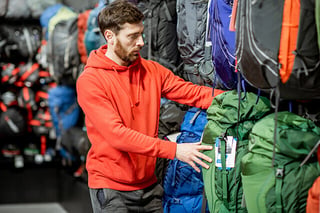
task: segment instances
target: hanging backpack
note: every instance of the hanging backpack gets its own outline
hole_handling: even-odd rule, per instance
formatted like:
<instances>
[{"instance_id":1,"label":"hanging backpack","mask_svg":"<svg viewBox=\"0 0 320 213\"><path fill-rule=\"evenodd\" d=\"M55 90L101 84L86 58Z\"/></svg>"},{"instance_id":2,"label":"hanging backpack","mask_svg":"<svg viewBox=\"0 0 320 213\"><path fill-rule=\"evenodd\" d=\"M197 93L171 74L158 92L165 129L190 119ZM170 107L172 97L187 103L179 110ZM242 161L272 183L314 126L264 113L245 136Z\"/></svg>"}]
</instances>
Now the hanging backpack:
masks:
<instances>
[{"instance_id":1,"label":"hanging backpack","mask_svg":"<svg viewBox=\"0 0 320 213\"><path fill-rule=\"evenodd\" d=\"M39 19L41 15L47 8L56 4L61 0L44 0L46 1L40 0L23 0L26 1L28 7L31 13L32 18Z\"/></svg>"},{"instance_id":2,"label":"hanging backpack","mask_svg":"<svg viewBox=\"0 0 320 213\"><path fill-rule=\"evenodd\" d=\"M78 17L77 25L78 29L78 34L77 43L78 51L80 55L80 59L83 64L86 64L88 55L87 52L85 45L84 38L85 40L85 33L87 29L87 24L91 9L88 9L79 14Z\"/></svg>"},{"instance_id":3,"label":"hanging backpack","mask_svg":"<svg viewBox=\"0 0 320 213\"><path fill-rule=\"evenodd\" d=\"M1 138L14 137L21 136L25 134L27 129L27 122L26 115L25 111L20 108L16 106L13 106L7 107L2 103L0 103L0 107L2 112L0 114L0 136Z\"/></svg>"},{"instance_id":4,"label":"hanging backpack","mask_svg":"<svg viewBox=\"0 0 320 213\"><path fill-rule=\"evenodd\" d=\"M40 24L31 22L22 23L17 21L13 22L0 23L0 60L3 62L8 62L17 64L22 61L30 60L34 58L40 45L41 38L42 32Z\"/></svg>"},{"instance_id":5,"label":"hanging backpack","mask_svg":"<svg viewBox=\"0 0 320 213\"><path fill-rule=\"evenodd\" d=\"M94 50L98 49L101 45L106 44L106 41L103 35L101 34L100 29L98 25L98 21L97 18L99 13L104 7L104 0L99 0L99 4L94 8L90 11L89 16L87 20L87 28L85 32L84 38L84 42L86 50L87 55L89 55L92 50Z\"/></svg>"},{"instance_id":6,"label":"hanging backpack","mask_svg":"<svg viewBox=\"0 0 320 213\"><path fill-rule=\"evenodd\" d=\"M256 1L243 0L238 2L236 29L236 49L237 61L240 67L240 71L246 80L255 87L271 93L276 92L276 97L292 100L303 99L301 100L320 99L320 58L319 47L317 41L317 35L315 13L315 1L311 0L295 1L297 0L271 1L260 0Z\"/></svg>"},{"instance_id":7,"label":"hanging backpack","mask_svg":"<svg viewBox=\"0 0 320 213\"><path fill-rule=\"evenodd\" d=\"M248 151L248 136L252 128L256 122L271 111L269 100L264 97L259 97L255 94L250 92L240 94L243 98L240 97L236 90L231 90L217 96L213 101L207 111L208 122L204 129L202 143L206 145L212 145L215 149L203 151L205 154L213 159L209 169L203 169L202 171L205 190L208 202L208 206L211 213L222 212L248 212L244 204L243 206L243 195L240 164L241 159ZM241 99L239 104L239 97Z\"/></svg>"},{"instance_id":8,"label":"hanging backpack","mask_svg":"<svg viewBox=\"0 0 320 213\"><path fill-rule=\"evenodd\" d=\"M40 20L40 24L43 29L44 29L45 33L44 40L48 40L49 33L48 32L49 27L49 23L52 17L54 17L63 6L61 3L58 3L51 6L50 6L43 11L39 19Z\"/></svg>"},{"instance_id":9,"label":"hanging backpack","mask_svg":"<svg viewBox=\"0 0 320 213\"><path fill-rule=\"evenodd\" d=\"M31 17L31 12L28 7L27 2L24 0L23 1L19 0L2 0L0 4L0 17L7 19L12 19L16 20L21 19L30 19Z\"/></svg>"},{"instance_id":10,"label":"hanging backpack","mask_svg":"<svg viewBox=\"0 0 320 213\"><path fill-rule=\"evenodd\" d=\"M61 136L62 132L76 125L78 121L80 113L80 108L77 102L76 93L75 89L73 87L62 85L58 85L57 87L49 89L48 94L48 100L49 110L51 115L57 138Z\"/></svg>"},{"instance_id":11,"label":"hanging backpack","mask_svg":"<svg viewBox=\"0 0 320 213\"><path fill-rule=\"evenodd\" d=\"M161 105L160 110L159 124L158 137L163 139L166 136L170 134L175 133L180 131L180 127L184 117L186 111L182 108L176 103L170 100L166 100L166 102Z\"/></svg>"},{"instance_id":12,"label":"hanging backpack","mask_svg":"<svg viewBox=\"0 0 320 213\"><path fill-rule=\"evenodd\" d=\"M32 87L39 79L40 66L38 63L28 62L26 64L20 65L19 77L15 83L16 86L20 87L24 87L24 86L28 87Z\"/></svg>"},{"instance_id":13,"label":"hanging backpack","mask_svg":"<svg viewBox=\"0 0 320 213\"><path fill-rule=\"evenodd\" d=\"M196 213L201 211L204 200L203 193L203 187L202 174L195 171L190 165L175 158L175 159L170 161L166 171L163 183L164 192L163 201L164 211L165 213L174 212ZM177 139L177 143L188 143L197 142L201 140L201 136L204 128L207 122L206 115L206 111L196 108L190 108L186 113L183 121L181 125L181 132Z\"/></svg>"},{"instance_id":14,"label":"hanging backpack","mask_svg":"<svg viewBox=\"0 0 320 213\"><path fill-rule=\"evenodd\" d=\"M142 57L148 59L156 61L174 72L177 72L177 68L180 62L179 52L177 46L177 36L176 25L177 21L176 4L176 0L152 0L150 1L141 1L136 5L139 9L145 16L143 21L144 25L144 33L145 35L144 40L145 46L141 49L140 53Z\"/></svg>"},{"instance_id":15,"label":"hanging backpack","mask_svg":"<svg viewBox=\"0 0 320 213\"><path fill-rule=\"evenodd\" d=\"M39 108L39 109L34 117L34 118L29 121L29 125L30 125L34 134L40 137L40 152L43 156L46 153L47 149L47 137L49 136L51 137L54 130L50 113L48 109L49 108Z\"/></svg>"},{"instance_id":16,"label":"hanging backpack","mask_svg":"<svg viewBox=\"0 0 320 213\"><path fill-rule=\"evenodd\" d=\"M49 72L53 78L58 84L69 85L74 85L77 78L81 70L83 65L81 64L80 57L78 50L77 41L78 35L77 20L77 16L72 18L60 21L55 25L53 31L49 34L48 47L48 52L47 56Z\"/></svg>"},{"instance_id":17,"label":"hanging backpack","mask_svg":"<svg viewBox=\"0 0 320 213\"><path fill-rule=\"evenodd\" d=\"M62 0L62 3L65 5L70 7L77 12L80 13L86 10L93 8L98 2L98 0L76 0L78 1L70 0Z\"/></svg>"},{"instance_id":18,"label":"hanging backpack","mask_svg":"<svg viewBox=\"0 0 320 213\"><path fill-rule=\"evenodd\" d=\"M80 157L85 157L90 147L90 142L87 135L87 132L85 131L80 127L72 127L67 130L63 132L61 139L61 144L64 149L76 159L80 160Z\"/></svg>"},{"instance_id":19,"label":"hanging backpack","mask_svg":"<svg viewBox=\"0 0 320 213\"><path fill-rule=\"evenodd\" d=\"M23 64L17 65L11 63L7 63L2 66L1 75L1 84L4 85L14 85L14 84L17 80L18 79L21 66L23 66Z\"/></svg>"},{"instance_id":20,"label":"hanging backpack","mask_svg":"<svg viewBox=\"0 0 320 213\"><path fill-rule=\"evenodd\" d=\"M316 144L320 139L320 128L315 125L312 121L290 112L284 111L278 113L277 118L272 114L266 116L255 124L249 136L249 152L241 159L241 172L244 196L248 212L305 212L308 192L309 189L320 174L320 169L316 154L314 152L309 158L306 158ZM274 140L275 118L277 122L277 137L274 145Z\"/></svg>"},{"instance_id":21,"label":"hanging backpack","mask_svg":"<svg viewBox=\"0 0 320 213\"><path fill-rule=\"evenodd\" d=\"M177 74L186 80L201 85L213 86L213 84L215 77L214 69L212 63L211 46L206 45L207 14L208 16L208 0L201 1L197 1L177 0L177 4L176 8L177 12L177 43L180 56L183 62L181 71Z\"/></svg>"},{"instance_id":22,"label":"hanging backpack","mask_svg":"<svg viewBox=\"0 0 320 213\"><path fill-rule=\"evenodd\" d=\"M209 14L208 18L209 36L212 46L212 60L216 73L216 77L223 87L230 90L236 89L237 85L237 78L235 63L235 32L229 30L230 21L232 12L232 8L233 0L211 0L209 5L208 12Z\"/></svg>"}]
</instances>

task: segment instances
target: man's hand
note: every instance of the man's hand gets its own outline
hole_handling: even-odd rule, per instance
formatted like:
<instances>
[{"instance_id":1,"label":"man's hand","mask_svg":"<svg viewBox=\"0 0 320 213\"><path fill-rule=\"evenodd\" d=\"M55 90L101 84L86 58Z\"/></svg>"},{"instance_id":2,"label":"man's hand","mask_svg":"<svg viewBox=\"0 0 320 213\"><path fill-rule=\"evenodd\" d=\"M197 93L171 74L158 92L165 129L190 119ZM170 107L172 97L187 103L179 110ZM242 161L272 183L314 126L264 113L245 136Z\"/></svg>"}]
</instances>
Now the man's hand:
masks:
<instances>
[{"instance_id":1,"label":"man's hand","mask_svg":"<svg viewBox=\"0 0 320 213\"><path fill-rule=\"evenodd\" d=\"M204 162L201 160L205 160L208 162L212 162L212 159L199 151L202 150L211 150L213 147L209 145L201 145L201 142L197 142L195 143L189 143L177 144L176 155L177 159L189 164L192 167L198 172L200 172L200 170L196 164L198 164L203 167L207 169L209 168L209 165L208 165Z\"/></svg>"}]
</instances>

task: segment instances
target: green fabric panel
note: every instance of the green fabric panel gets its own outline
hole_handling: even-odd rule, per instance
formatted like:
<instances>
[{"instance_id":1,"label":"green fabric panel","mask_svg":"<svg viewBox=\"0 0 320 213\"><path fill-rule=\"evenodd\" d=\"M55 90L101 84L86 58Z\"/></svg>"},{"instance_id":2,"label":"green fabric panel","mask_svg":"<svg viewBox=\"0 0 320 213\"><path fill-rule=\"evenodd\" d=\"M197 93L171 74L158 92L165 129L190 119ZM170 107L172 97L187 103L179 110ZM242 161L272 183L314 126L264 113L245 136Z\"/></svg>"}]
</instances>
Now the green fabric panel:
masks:
<instances>
[{"instance_id":1,"label":"green fabric panel","mask_svg":"<svg viewBox=\"0 0 320 213\"><path fill-rule=\"evenodd\" d=\"M248 153L242 158L241 165L242 176L243 192L245 196L246 205L248 212L262 213L266 213L267 209L264 200L269 190L274 186L275 182L275 178L273 174L273 168L270 167L270 160L267 156L256 154Z\"/></svg>"},{"instance_id":2,"label":"green fabric panel","mask_svg":"<svg viewBox=\"0 0 320 213\"><path fill-rule=\"evenodd\" d=\"M242 158L241 165L243 188L247 204L248 212L276 212L276 200L275 179L276 169L280 166L284 166L284 174L281 193L281 200L283 207L283 212L305 212L306 202L308 191L314 181L320 174L319 166L315 153L306 164L300 167L300 164L309 153L320 138L320 128L316 126L313 122L295 114L288 112L279 112L277 118L277 141L275 149L275 165L272 169L273 146L274 114L267 115L255 124L249 137L249 145L248 147L249 153Z\"/></svg>"},{"instance_id":3,"label":"green fabric panel","mask_svg":"<svg viewBox=\"0 0 320 213\"><path fill-rule=\"evenodd\" d=\"M239 136L237 147L235 168L229 170L227 175L229 208L223 205L223 181L222 171L215 167L215 162L209 163L210 167L208 170L202 169L204 184L210 212L214 213L221 212L247 212L245 208L241 207L242 195L240 161L243 155L247 153L248 136L255 122L266 114L270 112L270 105L269 100L263 97L258 98L256 94L252 93L242 93L241 97L246 96L240 103L240 122L237 130L236 124L238 120L238 93L234 90L216 96L211 105L207 111L208 122L205 128L203 135L202 143L205 144L215 145L215 139L227 131L227 135L235 136ZM203 152L214 160L215 158L215 149Z\"/></svg>"}]
</instances>

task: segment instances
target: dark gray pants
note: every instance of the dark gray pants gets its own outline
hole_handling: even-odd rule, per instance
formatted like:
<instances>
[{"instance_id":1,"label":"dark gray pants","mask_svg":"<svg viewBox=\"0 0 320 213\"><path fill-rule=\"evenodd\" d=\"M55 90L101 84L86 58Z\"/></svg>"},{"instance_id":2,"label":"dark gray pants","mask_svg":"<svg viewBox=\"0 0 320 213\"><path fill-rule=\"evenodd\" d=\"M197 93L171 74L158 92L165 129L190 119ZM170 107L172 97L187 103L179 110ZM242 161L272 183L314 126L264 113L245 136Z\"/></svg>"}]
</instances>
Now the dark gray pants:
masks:
<instances>
[{"instance_id":1,"label":"dark gray pants","mask_svg":"<svg viewBox=\"0 0 320 213\"><path fill-rule=\"evenodd\" d=\"M101 189L90 189L90 194L93 211L95 213L129 213L133 212L146 213L146 212L161 213L163 212L162 205L162 200L163 190L162 186L158 184L155 184L151 186L141 190L129 191L119 191L105 188Z\"/></svg>"}]
</instances>

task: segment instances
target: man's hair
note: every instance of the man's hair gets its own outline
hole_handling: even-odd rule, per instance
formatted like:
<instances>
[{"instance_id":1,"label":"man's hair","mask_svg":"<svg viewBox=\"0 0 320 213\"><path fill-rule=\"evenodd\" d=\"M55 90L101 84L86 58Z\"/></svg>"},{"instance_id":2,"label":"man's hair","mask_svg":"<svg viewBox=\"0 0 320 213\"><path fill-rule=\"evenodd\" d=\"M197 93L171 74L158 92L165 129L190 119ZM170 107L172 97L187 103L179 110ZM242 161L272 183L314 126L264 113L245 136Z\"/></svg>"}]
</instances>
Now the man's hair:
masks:
<instances>
[{"instance_id":1,"label":"man's hair","mask_svg":"<svg viewBox=\"0 0 320 213\"><path fill-rule=\"evenodd\" d=\"M98 22L100 30L103 35L106 29L108 29L112 31L116 34L120 31L123 24L127 23L131 24L135 24L140 22L143 20L144 16L142 12L132 3L131 3L126 0L115 0L104 8L105 9L102 9L98 16Z\"/></svg>"}]
</instances>

